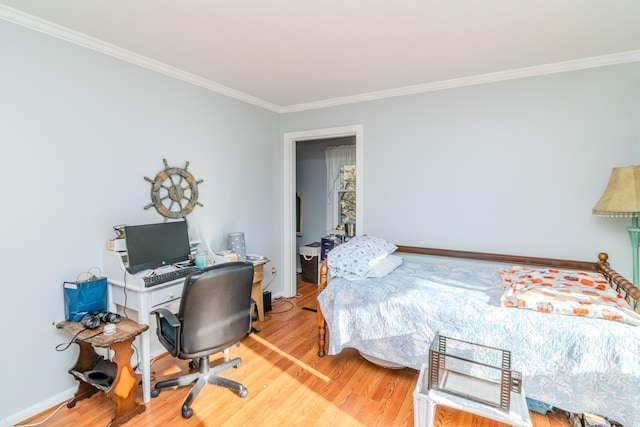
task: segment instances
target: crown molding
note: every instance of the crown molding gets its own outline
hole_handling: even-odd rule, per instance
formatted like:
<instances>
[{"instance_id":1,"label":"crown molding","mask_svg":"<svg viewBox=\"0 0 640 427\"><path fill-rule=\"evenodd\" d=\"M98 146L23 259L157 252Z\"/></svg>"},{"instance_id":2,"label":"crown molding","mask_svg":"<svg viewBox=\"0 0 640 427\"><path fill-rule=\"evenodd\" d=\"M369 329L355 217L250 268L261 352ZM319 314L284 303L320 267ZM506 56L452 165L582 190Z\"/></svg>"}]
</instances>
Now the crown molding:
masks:
<instances>
[{"instance_id":1,"label":"crown molding","mask_svg":"<svg viewBox=\"0 0 640 427\"><path fill-rule=\"evenodd\" d=\"M484 74L423 84L361 94L347 97L335 98L314 102L281 107L280 112L285 113L329 107L394 97L468 86L543 75L625 63L636 62L640 61L640 50L632 51L542 65Z\"/></svg>"},{"instance_id":2,"label":"crown molding","mask_svg":"<svg viewBox=\"0 0 640 427\"><path fill-rule=\"evenodd\" d=\"M0 18L13 23L84 47L119 59L169 76L247 103L279 113L281 108L276 105L198 76L149 58L59 25L6 6L0 4Z\"/></svg>"},{"instance_id":3,"label":"crown molding","mask_svg":"<svg viewBox=\"0 0 640 427\"><path fill-rule=\"evenodd\" d=\"M0 4L0 18L16 24L93 50L117 58L221 94L277 113L288 113L336 106L441 90L542 75L640 61L640 50L619 53L497 72L379 91L288 106L279 106L152 59L83 34L51 22Z\"/></svg>"}]
</instances>

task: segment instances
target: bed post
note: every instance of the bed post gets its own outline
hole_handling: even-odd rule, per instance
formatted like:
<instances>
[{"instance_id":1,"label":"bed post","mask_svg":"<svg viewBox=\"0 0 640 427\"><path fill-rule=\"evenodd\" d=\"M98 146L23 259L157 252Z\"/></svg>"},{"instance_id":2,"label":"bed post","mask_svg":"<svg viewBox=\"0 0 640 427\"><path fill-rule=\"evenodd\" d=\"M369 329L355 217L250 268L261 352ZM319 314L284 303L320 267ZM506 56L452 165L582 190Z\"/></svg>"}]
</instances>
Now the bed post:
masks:
<instances>
[{"instance_id":1,"label":"bed post","mask_svg":"<svg viewBox=\"0 0 640 427\"><path fill-rule=\"evenodd\" d=\"M326 322L323 315L318 303L317 310L318 341L318 356L321 357L325 356L326 334ZM328 275L327 273L328 271L327 260L325 259L322 263L320 270L320 282L318 288L318 293L322 292L326 288Z\"/></svg>"},{"instance_id":2,"label":"bed post","mask_svg":"<svg viewBox=\"0 0 640 427\"><path fill-rule=\"evenodd\" d=\"M610 286L623 296L623 297L635 312L640 314L640 288L635 286L623 276L610 267L608 260L608 255L605 253L600 253L598 257L599 258L598 267L598 271L604 275L608 279Z\"/></svg>"}]
</instances>

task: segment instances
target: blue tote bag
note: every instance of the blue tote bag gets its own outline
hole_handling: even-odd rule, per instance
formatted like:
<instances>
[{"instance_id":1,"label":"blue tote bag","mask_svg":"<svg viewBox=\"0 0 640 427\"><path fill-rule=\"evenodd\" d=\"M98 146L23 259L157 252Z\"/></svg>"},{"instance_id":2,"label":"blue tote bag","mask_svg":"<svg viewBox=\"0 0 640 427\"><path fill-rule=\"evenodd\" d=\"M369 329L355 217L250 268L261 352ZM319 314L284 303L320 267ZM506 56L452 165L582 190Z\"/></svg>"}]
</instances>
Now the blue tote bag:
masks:
<instances>
[{"instance_id":1,"label":"blue tote bag","mask_svg":"<svg viewBox=\"0 0 640 427\"><path fill-rule=\"evenodd\" d=\"M74 282L63 282L65 313L65 319L69 321L79 321L87 314L97 312L106 311L107 307L107 277L101 277L101 272L98 270L98 276L92 274L90 268L90 271L79 274ZM87 279L79 280L82 275L87 275Z\"/></svg>"}]
</instances>

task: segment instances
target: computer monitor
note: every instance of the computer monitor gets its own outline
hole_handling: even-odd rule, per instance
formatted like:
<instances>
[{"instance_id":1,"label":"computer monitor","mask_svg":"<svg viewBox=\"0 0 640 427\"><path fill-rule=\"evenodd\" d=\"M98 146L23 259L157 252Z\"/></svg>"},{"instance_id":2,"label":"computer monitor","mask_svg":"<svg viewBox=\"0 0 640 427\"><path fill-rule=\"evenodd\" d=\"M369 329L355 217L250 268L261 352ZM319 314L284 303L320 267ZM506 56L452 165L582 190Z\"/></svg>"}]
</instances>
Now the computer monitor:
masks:
<instances>
[{"instance_id":1,"label":"computer monitor","mask_svg":"<svg viewBox=\"0 0 640 427\"><path fill-rule=\"evenodd\" d=\"M148 269L152 269L189 260L190 252L190 247L186 221L176 221L163 223L128 226L124 228L129 266L128 271L132 274Z\"/></svg>"}]
</instances>

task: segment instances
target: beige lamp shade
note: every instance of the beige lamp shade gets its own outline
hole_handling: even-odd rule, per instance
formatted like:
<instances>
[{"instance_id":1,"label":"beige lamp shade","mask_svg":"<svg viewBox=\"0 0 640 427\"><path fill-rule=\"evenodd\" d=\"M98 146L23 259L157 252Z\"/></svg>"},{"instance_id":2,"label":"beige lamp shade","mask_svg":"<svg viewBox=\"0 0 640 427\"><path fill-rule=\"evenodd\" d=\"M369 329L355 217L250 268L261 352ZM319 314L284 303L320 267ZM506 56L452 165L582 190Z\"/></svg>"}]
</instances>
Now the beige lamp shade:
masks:
<instances>
[{"instance_id":1,"label":"beige lamp shade","mask_svg":"<svg viewBox=\"0 0 640 427\"><path fill-rule=\"evenodd\" d=\"M629 166L613 168L608 185L604 193L592 210L593 214L602 216L629 217L637 216L640 211L640 166Z\"/></svg>"}]
</instances>

